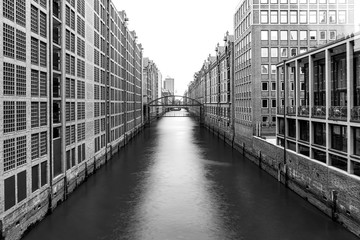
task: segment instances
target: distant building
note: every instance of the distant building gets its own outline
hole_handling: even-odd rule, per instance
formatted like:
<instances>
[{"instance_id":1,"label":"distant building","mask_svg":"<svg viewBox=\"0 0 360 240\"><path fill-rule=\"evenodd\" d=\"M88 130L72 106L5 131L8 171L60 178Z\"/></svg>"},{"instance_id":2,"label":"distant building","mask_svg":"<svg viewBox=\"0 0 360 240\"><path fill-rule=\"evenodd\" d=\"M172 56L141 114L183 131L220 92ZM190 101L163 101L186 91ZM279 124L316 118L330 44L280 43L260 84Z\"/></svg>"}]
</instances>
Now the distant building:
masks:
<instances>
[{"instance_id":1,"label":"distant building","mask_svg":"<svg viewBox=\"0 0 360 240\"><path fill-rule=\"evenodd\" d=\"M235 99L235 127L239 142L247 142L254 135L275 134L276 110L277 103L276 98L276 64L281 61L308 51L352 32L354 28L354 0L252 0L241 0L234 17L235 27L235 77L234 81Z\"/></svg>"},{"instance_id":2,"label":"distant building","mask_svg":"<svg viewBox=\"0 0 360 240\"><path fill-rule=\"evenodd\" d=\"M164 89L165 89L169 90L172 94L173 95L175 94L174 89L174 78L171 78L167 77L166 79L165 77L164 84Z\"/></svg>"},{"instance_id":3,"label":"distant building","mask_svg":"<svg viewBox=\"0 0 360 240\"><path fill-rule=\"evenodd\" d=\"M147 110L147 104L151 103L155 99L159 98L159 71L154 61L150 60L148 57L144 57L146 58L143 58L143 98L144 118L146 119L148 113ZM150 115L154 116L155 115L159 112L158 108L151 107L150 110Z\"/></svg>"}]
</instances>

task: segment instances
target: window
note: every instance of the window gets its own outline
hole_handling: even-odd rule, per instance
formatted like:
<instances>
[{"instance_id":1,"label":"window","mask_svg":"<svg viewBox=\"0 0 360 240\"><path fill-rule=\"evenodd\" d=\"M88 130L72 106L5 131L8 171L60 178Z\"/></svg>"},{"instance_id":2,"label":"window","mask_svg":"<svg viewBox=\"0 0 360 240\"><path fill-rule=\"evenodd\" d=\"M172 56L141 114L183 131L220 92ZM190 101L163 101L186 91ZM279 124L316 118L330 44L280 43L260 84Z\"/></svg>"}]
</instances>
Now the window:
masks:
<instances>
[{"instance_id":1,"label":"window","mask_svg":"<svg viewBox=\"0 0 360 240\"><path fill-rule=\"evenodd\" d=\"M261 48L261 57L268 57L269 54L268 49L269 48Z\"/></svg>"},{"instance_id":2,"label":"window","mask_svg":"<svg viewBox=\"0 0 360 240\"><path fill-rule=\"evenodd\" d=\"M297 20L298 16L297 17L298 12L296 11L290 11L290 23L295 23L295 24L299 21Z\"/></svg>"},{"instance_id":3,"label":"window","mask_svg":"<svg viewBox=\"0 0 360 240\"><path fill-rule=\"evenodd\" d=\"M16 59L22 61L26 61L26 36L25 32L23 32L17 29L16 32Z\"/></svg>"},{"instance_id":4,"label":"window","mask_svg":"<svg viewBox=\"0 0 360 240\"><path fill-rule=\"evenodd\" d=\"M281 57L287 57L287 48L281 48L280 52L281 50Z\"/></svg>"},{"instance_id":5,"label":"window","mask_svg":"<svg viewBox=\"0 0 360 240\"><path fill-rule=\"evenodd\" d=\"M276 91L276 82L272 82L271 85L271 89L272 91Z\"/></svg>"},{"instance_id":6,"label":"window","mask_svg":"<svg viewBox=\"0 0 360 240\"><path fill-rule=\"evenodd\" d=\"M297 48L291 48L290 51L291 57L298 55L297 54Z\"/></svg>"},{"instance_id":7,"label":"window","mask_svg":"<svg viewBox=\"0 0 360 240\"><path fill-rule=\"evenodd\" d=\"M347 152L347 128L346 126L336 125L331 124L330 126L331 142L331 148L337 150L345 152Z\"/></svg>"},{"instance_id":8,"label":"window","mask_svg":"<svg viewBox=\"0 0 360 240\"><path fill-rule=\"evenodd\" d=\"M329 31L329 40L335 40L336 38L336 31Z\"/></svg>"},{"instance_id":9,"label":"window","mask_svg":"<svg viewBox=\"0 0 360 240\"><path fill-rule=\"evenodd\" d=\"M36 165L32 167L31 175L32 177L32 192L37 191L35 190L39 189L39 165Z\"/></svg>"},{"instance_id":10,"label":"window","mask_svg":"<svg viewBox=\"0 0 360 240\"><path fill-rule=\"evenodd\" d=\"M341 23L346 23L346 11L342 10L343 11L338 11L338 21L339 25Z\"/></svg>"},{"instance_id":11,"label":"window","mask_svg":"<svg viewBox=\"0 0 360 240\"><path fill-rule=\"evenodd\" d=\"M38 21L39 23L38 16L38 8L33 5L31 5L31 22L30 20L31 26L31 31L35 33L38 33Z\"/></svg>"},{"instance_id":12,"label":"window","mask_svg":"<svg viewBox=\"0 0 360 240\"><path fill-rule=\"evenodd\" d=\"M317 2L317 0L309 0L309 3L312 4L316 4Z\"/></svg>"},{"instance_id":13,"label":"window","mask_svg":"<svg viewBox=\"0 0 360 240\"><path fill-rule=\"evenodd\" d=\"M299 3L306 4L307 2L307 0L299 0Z\"/></svg>"},{"instance_id":14,"label":"window","mask_svg":"<svg viewBox=\"0 0 360 240\"><path fill-rule=\"evenodd\" d=\"M14 54L15 44L15 34L14 27L11 26L4 23L3 26L3 52L4 56L12 58L14 58L15 52Z\"/></svg>"},{"instance_id":15,"label":"window","mask_svg":"<svg viewBox=\"0 0 360 240\"><path fill-rule=\"evenodd\" d=\"M46 31L47 18L46 14L41 11L40 12L40 35L45 38L47 37L47 29Z\"/></svg>"},{"instance_id":16,"label":"window","mask_svg":"<svg viewBox=\"0 0 360 240\"><path fill-rule=\"evenodd\" d=\"M300 47L299 52L300 54L304 53L308 51L307 47Z\"/></svg>"},{"instance_id":17,"label":"window","mask_svg":"<svg viewBox=\"0 0 360 240\"><path fill-rule=\"evenodd\" d=\"M278 11L272 11L270 12L271 16L270 14L270 19L271 23L276 23L274 24L278 23Z\"/></svg>"},{"instance_id":18,"label":"window","mask_svg":"<svg viewBox=\"0 0 360 240\"><path fill-rule=\"evenodd\" d=\"M276 65L271 65L271 74L276 74Z\"/></svg>"},{"instance_id":19,"label":"window","mask_svg":"<svg viewBox=\"0 0 360 240\"><path fill-rule=\"evenodd\" d=\"M288 31L287 30L284 30L280 31L280 40L283 40L287 41L288 39Z\"/></svg>"},{"instance_id":20,"label":"window","mask_svg":"<svg viewBox=\"0 0 360 240\"><path fill-rule=\"evenodd\" d=\"M298 40L298 32L296 31L290 31L290 40Z\"/></svg>"},{"instance_id":21,"label":"window","mask_svg":"<svg viewBox=\"0 0 360 240\"><path fill-rule=\"evenodd\" d=\"M262 99L262 108L268 108L268 99Z\"/></svg>"},{"instance_id":22,"label":"window","mask_svg":"<svg viewBox=\"0 0 360 240\"><path fill-rule=\"evenodd\" d=\"M26 136L22 136L20 137L4 140L3 145L3 161L4 171L9 171L7 170L13 169L17 166L20 166L26 163L26 154L27 150L26 145Z\"/></svg>"},{"instance_id":23,"label":"window","mask_svg":"<svg viewBox=\"0 0 360 240\"><path fill-rule=\"evenodd\" d=\"M272 99L271 102L271 107L276 107L276 99Z\"/></svg>"},{"instance_id":24,"label":"window","mask_svg":"<svg viewBox=\"0 0 360 240\"><path fill-rule=\"evenodd\" d=\"M277 59L278 55L278 48L271 48L271 57L276 57Z\"/></svg>"},{"instance_id":25,"label":"window","mask_svg":"<svg viewBox=\"0 0 360 240\"><path fill-rule=\"evenodd\" d=\"M261 65L261 73L264 74L268 74L268 65Z\"/></svg>"},{"instance_id":26,"label":"window","mask_svg":"<svg viewBox=\"0 0 360 240\"><path fill-rule=\"evenodd\" d=\"M309 30L310 40L316 40L317 39L316 34L317 36L317 31L313 30L311 30L310 32Z\"/></svg>"},{"instance_id":27,"label":"window","mask_svg":"<svg viewBox=\"0 0 360 240\"><path fill-rule=\"evenodd\" d=\"M299 36L300 34L300 40L307 40L307 31L305 30L306 31L301 30Z\"/></svg>"},{"instance_id":28,"label":"window","mask_svg":"<svg viewBox=\"0 0 360 240\"><path fill-rule=\"evenodd\" d=\"M262 91L267 91L268 89L268 82L262 82Z\"/></svg>"},{"instance_id":29,"label":"window","mask_svg":"<svg viewBox=\"0 0 360 240\"><path fill-rule=\"evenodd\" d=\"M268 0L262 0L259 2L266 4L268 4Z\"/></svg>"},{"instance_id":30,"label":"window","mask_svg":"<svg viewBox=\"0 0 360 240\"><path fill-rule=\"evenodd\" d=\"M299 132L300 137L299 135L300 140L302 140L308 142L309 140L309 121L305 121L301 120L299 122L300 131Z\"/></svg>"},{"instance_id":31,"label":"window","mask_svg":"<svg viewBox=\"0 0 360 240\"><path fill-rule=\"evenodd\" d=\"M319 23L326 23L327 21L327 11L319 11Z\"/></svg>"},{"instance_id":32,"label":"window","mask_svg":"<svg viewBox=\"0 0 360 240\"><path fill-rule=\"evenodd\" d=\"M300 14L299 21L301 23L307 23L307 11L300 11L299 16Z\"/></svg>"},{"instance_id":33,"label":"window","mask_svg":"<svg viewBox=\"0 0 360 240\"><path fill-rule=\"evenodd\" d=\"M260 22L263 23L268 23L268 11L261 11Z\"/></svg>"},{"instance_id":34,"label":"window","mask_svg":"<svg viewBox=\"0 0 360 240\"><path fill-rule=\"evenodd\" d=\"M290 3L295 4L297 3L297 0L290 0Z\"/></svg>"},{"instance_id":35,"label":"window","mask_svg":"<svg viewBox=\"0 0 360 240\"><path fill-rule=\"evenodd\" d=\"M286 23L284 24L288 23L288 11L280 11L280 23Z\"/></svg>"},{"instance_id":36,"label":"window","mask_svg":"<svg viewBox=\"0 0 360 240\"><path fill-rule=\"evenodd\" d=\"M326 31L321 31L319 32L320 34L320 40L326 40Z\"/></svg>"},{"instance_id":37,"label":"window","mask_svg":"<svg viewBox=\"0 0 360 240\"><path fill-rule=\"evenodd\" d=\"M317 11L309 11L309 23L317 23Z\"/></svg>"},{"instance_id":38,"label":"window","mask_svg":"<svg viewBox=\"0 0 360 240\"><path fill-rule=\"evenodd\" d=\"M327 2L327 0L319 0L319 3L322 4L326 4Z\"/></svg>"},{"instance_id":39,"label":"window","mask_svg":"<svg viewBox=\"0 0 360 240\"><path fill-rule=\"evenodd\" d=\"M278 2L278 0L270 0L270 3L273 4L277 4Z\"/></svg>"},{"instance_id":40,"label":"window","mask_svg":"<svg viewBox=\"0 0 360 240\"><path fill-rule=\"evenodd\" d=\"M271 40L278 40L278 31L271 31Z\"/></svg>"},{"instance_id":41,"label":"window","mask_svg":"<svg viewBox=\"0 0 360 240\"><path fill-rule=\"evenodd\" d=\"M336 11L329 11L328 14L329 19L329 23L336 23Z\"/></svg>"},{"instance_id":42,"label":"window","mask_svg":"<svg viewBox=\"0 0 360 240\"><path fill-rule=\"evenodd\" d=\"M287 4L288 2L288 0L280 0L280 3L283 4Z\"/></svg>"},{"instance_id":43,"label":"window","mask_svg":"<svg viewBox=\"0 0 360 240\"><path fill-rule=\"evenodd\" d=\"M261 33L261 40L268 40L268 31L264 30L266 31L262 30Z\"/></svg>"}]
</instances>

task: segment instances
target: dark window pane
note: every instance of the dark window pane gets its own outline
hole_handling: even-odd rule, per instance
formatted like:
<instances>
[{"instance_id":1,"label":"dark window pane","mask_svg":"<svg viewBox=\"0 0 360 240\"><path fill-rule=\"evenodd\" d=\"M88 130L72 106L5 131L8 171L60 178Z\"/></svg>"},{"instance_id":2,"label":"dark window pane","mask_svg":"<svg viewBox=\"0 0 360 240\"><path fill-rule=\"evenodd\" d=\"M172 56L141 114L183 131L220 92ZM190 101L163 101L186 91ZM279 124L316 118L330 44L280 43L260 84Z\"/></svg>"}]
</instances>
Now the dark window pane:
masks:
<instances>
[{"instance_id":1,"label":"dark window pane","mask_svg":"<svg viewBox=\"0 0 360 240\"><path fill-rule=\"evenodd\" d=\"M5 210L7 210L11 208L11 207L15 205L15 176L12 176L4 180L5 199Z\"/></svg>"},{"instance_id":2,"label":"dark window pane","mask_svg":"<svg viewBox=\"0 0 360 240\"><path fill-rule=\"evenodd\" d=\"M35 190L39 189L39 165L37 165L32 167L32 192L37 191Z\"/></svg>"},{"instance_id":3,"label":"dark window pane","mask_svg":"<svg viewBox=\"0 0 360 240\"><path fill-rule=\"evenodd\" d=\"M26 198L27 194L26 181L26 171L24 171L17 174L17 178L18 196L18 202L19 202Z\"/></svg>"}]
</instances>

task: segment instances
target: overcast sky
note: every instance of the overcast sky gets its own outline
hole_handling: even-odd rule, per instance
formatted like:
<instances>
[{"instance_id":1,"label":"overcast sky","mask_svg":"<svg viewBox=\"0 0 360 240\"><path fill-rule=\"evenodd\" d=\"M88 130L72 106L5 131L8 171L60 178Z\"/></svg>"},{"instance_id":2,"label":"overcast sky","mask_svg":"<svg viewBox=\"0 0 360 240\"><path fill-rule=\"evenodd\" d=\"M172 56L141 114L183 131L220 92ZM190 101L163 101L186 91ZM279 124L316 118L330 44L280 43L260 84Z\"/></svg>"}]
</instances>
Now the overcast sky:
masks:
<instances>
[{"instance_id":1,"label":"overcast sky","mask_svg":"<svg viewBox=\"0 0 360 240\"><path fill-rule=\"evenodd\" d=\"M217 0L113 0L118 11L125 10L129 19L129 29L136 31L138 38L138 43L142 43L144 50L144 57L148 57L155 62L161 72L164 80L167 75L175 79L175 90L177 94L183 94L186 89L189 82L193 80L194 73L200 69L204 61L209 54L214 55L216 46L218 42L223 46L223 38L227 30L233 35L233 17L237 7L241 0L227 0L223 1ZM360 0L355 0L356 5L355 12L359 12L359 6ZM358 14L355 14L357 19L356 22L360 22Z\"/></svg>"},{"instance_id":2,"label":"overcast sky","mask_svg":"<svg viewBox=\"0 0 360 240\"><path fill-rule=\"evenodd\" d=\"M226 32L233 34L233 16L240 0L227 0L223 1L217 0L112 0L118 11L125 10L129 21L129 29L136 31L138 38L138 43L141 43L144 49L144 57L148 57L155 62L162 74L164 79L168 76L175 78L175 90L177 94L183 94L186 89L189 82L193 80L194 73L200 69L204 61L210 53L214 55L217 42L223 45L223 38Z\"/></svg>"}]
</instances>

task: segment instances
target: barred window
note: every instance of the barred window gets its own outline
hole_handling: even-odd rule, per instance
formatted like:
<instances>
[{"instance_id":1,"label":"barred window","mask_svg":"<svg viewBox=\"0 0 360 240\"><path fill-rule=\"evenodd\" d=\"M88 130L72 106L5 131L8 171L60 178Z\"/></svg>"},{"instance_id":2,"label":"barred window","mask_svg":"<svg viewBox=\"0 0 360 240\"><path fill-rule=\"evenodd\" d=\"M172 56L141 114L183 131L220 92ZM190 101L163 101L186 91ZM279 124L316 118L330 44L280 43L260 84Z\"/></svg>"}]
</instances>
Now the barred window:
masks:
<instances>
[{"instance_id":1,"label":"barred window","mask_svg":"<svg viewBox=\"0 0 360 240\"><path fill-rule=\"evenodd\" d=\"M74 53L75 53L75 34L71 33L71 47L70 51Z\"/></svg>"},{"instance_id":2,"label":"barred window","mask_svg":"<svg viewBox=\"0 0 360 240\"><path fill-rule=\"evenodd\" d=\"M39 63L39 47L38 40L36 38L32 37L31 40L31 63L38 65Z\"/></svg>"},{"instance_id":3,"label":"barred window","mask_svg":"<svg viewBox=\"0 0 360 240\"><path fill-rule=\"evenodd\" d=\"M99 66L100 62L99 57L99 50L98 52L95 48L94 50L94 63Z\"/></svg>"},{"instance_id":4,"label":"barred window","mask_svg":"<svg viewBox=\"0 0 360 240\"><path fill-rule=\"evenodd\" d=\"M94 8L95 12L99 14L99 0L94 0Z\"/></svg>"},{"instance_id":5,"label":"barred window","mask_svg":"<svg viewBox=\"0 0 360 240\"><path fill-rule=\"evenodd\" d=\"M15 168L15 155L16 151L15 138L11 138L13 139L8 139L4 140L3 147L4 171L6 171Z\"/></svg>"},{"instance_id":6,"label":"barred window","mask_svg":"<svg viewBox=\"0 0 360 240\"><path fill-rule=\"evenodd\" d=\"M79 142L83 140L85 140L85 123L81 123L77 125L77 137L78 137L77 141Z\"/></svg>"},{"instance_id":7,"label":"barred window","mask_svg":"<svg viewBox=\"0 0 360 240\"><path fill-rule=\"evenodd\" d=\"M71 75L75 76L75 57L73 56L71 56Z\"/></svg>"},{"instance_id":8,"label":"barred window","mask_svg":"<svg viewBox=\"0 0 360 240\"><path fill-rule=\"evenodd\" d=\"M82 36L83 37L85 37L85 21L82 19L81 18L79 15L77 18L77 30L78 34Z\"/></svg>"},{"instance_id":9,"label":"barred window","mask_svg":"<svg viewBox=\"0 0 360 240\"><path fill-rule=\"evenodd\" d=\"M75 20L76 22L75 16L75 12L71 10L70 12L71 14L71 26L70 24L71 29L75 30Z\"/></svg>"},{"instance_id":10,"label":"barred window","mask_svg":"<svg viewBox=\"0 0 360 240\"><path fill-rule=\"evenodd\" d=\"M40 0L40 5L44 8L46 9L47 5L47 0Z\"/></svg>"},{"instance_id":11,"label":"barred window","mask_svg":"<svg viewBox=\"0 0 360 240\"><path fill-rule=\"evenodd\" d=\"M77 40L77 54L82 57L85 58L85 41L78 37Z\"/></svg>"},{"instance_id":12,"label":"barred window","mask_svg":"<svg viewBox=\"0 0 360 240\"><path fill-rule=\"evenodd\" d=\"M47 63L47 49L46 45L48 45L44 42L40 41L40 65L44 67L46 67Z\"/></svg>"},{"instance_id":13,"label":"barred window","mask_svg":"<svg viewBox=\"0 0 360 240\"><path fill-rule=\"evenodd\" d=\"M66 120L67 122L72 121L76 120L75 119L75 103L73 102L66 102L66 110L65 108L66 114Z\"/></svg>"},{"instance_id":14,"label":"barred window","mask_svg":"<svg viewBox=\"0 0 360 240\"><path fill-rule=\"evenodd\" d=\"M70 132L71 130L70 126L66 126L65 139L66 146L70 145L71 141L71 136Z\"/></svg>"},{"instance_id":15,"label":"barred window","mask_svg":"<svg viewBox=\"0 0 360 240\"><path fill-rule=\"evenodd\" d=\"M66 87L65 85L66 89L65 89L66 91L66 98L75 98L75 81L74 79L66 78Z\"/></svg>"},{"instance_id":16,"label":"barred window","mask_svg":"<svg viewBox=\"0 0 360 240\"><path fill-rule=\"evenodd\" d=\"M16 0L16 22L20 25L25 26L26 24L26 1L24 0Z\"/></svg>"},{"instance_id":17,"label":"barred window","mask_svg":"<svg viewBox=\"0 0 360 240\"><path fill-rule=\"evenodd\" d=\"M38 33L38 21L39 23L38 16L38 8L33 5L31 5L31 31L35 33Z\"/></svg>"},{"instance_id":18,"label":"barred window","mask_svg":"<svg viewBox=\"0 0 360 240\"><path fill-rule=\"evenodd\" d=\"M16 138L16 156L17 166L20 166L26 163L27 153L26 140L26 136L24 136Z\"/></svg>"},{"instance_id":19,"label":"barred window","mask_svg":"<svg viewBox=\"0 0 360 240\"><path fill-rule=\"evenodd\" d=\"M40 135L40 156L43 156L47 154L47 132L41 132Z\"/></svg>"},{"instance_id":20,"label":"barred window","mask_svg":"<svg viewBox=\"0 0 360 240\"><path fill-rule=\"evenodd\" d=\"M94 121L94 134L96 135L100 133L100 120L98 119Z\"/></svg>"},{"instance_id":21,"label":"barred window","mask_svg":"<svg viewBox=\"0 0 360 240\"><path fill-rule=\"evenodd\" d=\"M3 129L4 133L7 133L15 131L15 102L13 101L4 101L3 104L4 111L3 115L4 121Z\"/></svg>"},{"instance_id":22,"label":"barred window","mask_svg":"<svg viewBox=\"0 0 360 240\"><path fill-rule=\"evenodd\" d=\"M106 128L104 127L106 126L105 123L105 118L102 118L101 121L101 131L105 131Z\"/></svg>"},{"instance_id":23,"label":"barred window","mask_svg":"<svg viewBox=\"0 0 360 240\"><path fill-rule=\"evenodd\" d=\"M22 61L26 61L26 36L25 32L23 32L17 29L16 32L16 59Z\"/></svg>"},{"instance_id":24,"label":"barred window","mask_svg":"<svg viewBox=\"0 0 360 240\"><path fill-rule=\"evenodd\" d=\"M96 32L94 32L94 46L98 48L99 48L99 34Z\"/></svg>"},{"instance_id":25,"label":"barred window","mask_svg":"<svg viewBox=\"0 0 360 240\"><path fill-rule=\"evenodd\" d=\"M81 16L85 17L85 0L78 0L77 3L77 10L80 14Z\"/></svg>"},{"instance_id":26,"label":"barred window","mask_svg":"<svg viewBox=\"0 0 360 240\"><path fill-rule=\"evenodd\" d=\"M95 102L94 107L94 117L99 117L100 115L100 103L99 102Z\"/></svg>"},{"instance_id":27,"label":"barred window","mask_svg":"<svg viewBox=\"0 0 360 240\"><path fill-rule=\"evenodd\" d=\"M95 82L99 82L100 76L99 68L95 67L94 68L94 80Z\"/></svg>"},{"instance_id":28,"label":"barred window","mask_svg":"<svg viewBox=\"0 0 360 240\"><path fill-rule=\"evenodd\" d=\"M71 143L75 143L76 139L75 138L76 133L75 130L75 125L72 125L71 128Z\"/></svg>"},{"instance_id":29,"label":"barred window","mask_svg":"<svg viewBox=\"0 0 360 240\"><path fill-rule=\"evenodd\" d=\"M71 63L70 56L71 55L67 54L65 56L66 61L65 62L66 65L65 66L66 74L71 74Z\"/></svg>"},{"instance_id":30,"label":"barred window","mask_svg":"<svg viewBox=\"0 0 360 240\"><path fill-rule=\"evenodd\" d=\"M15 77L14 79L15 71L15 65L13 64L4 62L3 65L3 91L4 95L15 95Z\"/></svg>"},{"instance_id":31,"label":"barred window","mask_svg":"<svg viewBox=\"0 0 360 240\"><path fill-rule=\"evenodd\" d=\"M19 96L25 96L26 94L26 67L20 66L16 66L16 94Z\"/></svg>"},{"instance_id":32,"label":"barred window","mask_svg":"<svg viewBox=\"0 0 360 240\"><path fill-rule=\"evenodd\" d=\"M70 15L71 10L69 6L66 6L65 15L65 22L66 26L70 27L71 23L71 15L70 17L71 13Z\"/></svg>"},{"instance_id":33,"label":"barred window","mask_svg":"<svg viewBox=\"0 0 360 240\"><path fill-rule=\"evenodd\" d=\"M40 35L45 38L47 37L47 17L45 13L41 11L40 12Z\"/></svg>"},{"instance_id":34,"label":"barred window","mask_svg":"<svg viewBox=\"0 0 360 240\"><path fill-rule=\"evenodd\" d=\"M69 50L70 52L71 46L71 35L70 31L66 29L65 36L65 46L66 50Z\"/></svg>"},{"instance_id":35,"label":"barred window","mask_svg":"<svg viewBox=\"0 0 360 240\"><path fill-rule=\"evenodd\" d=\"M75 0L66 0L71 6L75 8Z\"/></svg>"},{"instance_id":36,"label":"barred window","mask_svg":"<svg viewBox=\"0 0 360 240\"><path fill-rule=\"evenodd\" d=\"M78 102L77 105L77 119L80 120L85 119L85 103L83 102Z\"/></svg>"},{"instance_id":37,"label":"barred window","mask_svg":"<svg viewBox=\"0 0 360 240\"><path fill-rule=\"evenodd\" d=\"M39 106L38 102L32 102L31 105L31 126L32 128L37 127L39 127L39 115L40 109L39 111Z\"/></svg>"},{"instance_id":38,"label":"barred window","mask_svg":"<svg viewBox=\"0 0 360 240\"><path fill-rule=\"evenodd\" d=\"M45 72L40 72L40 97L46 97L47 95L47 73Z\"/></svg>"},{"instance_id":39,"label":"barred window","mask_svg":"<svg viewBox=\"0 0 360 240\"><path fill-rule=\"evenodd\" d=\"M8 19L13 21L14 19L14 0L3 0L3 16Z\"/></svg>"},{"instance_id":40,"label":"barred window","mask_svg":"<svg viewBox=\"0 0 360 240\"><path fill-rule=\"evenodd\" d=\"M77 76L81 78L85 78L85 61L81 60L82 59L77 59Z\"/></svg>"},{"instance_id":41,"label":"barred window","mask_svg":"<svg viewBox=\"0 0 360 240\"><path fill-rule=\"evenodd\" d=\"M35 70L32 69L31 72L31 96L38 96L39 94L39 71Z\"/></svg>"},{"instance_id":42,"label":"barred window","mask_svg":"<svg viewBox=\"0 0 360 240\"><path fill-rule=\"evenodd\" d=\"M40 105L40 126L46 126L47 124L47 103L45 102L41 102Z\"/></svg>"},{"instance_id":43,"label":"barred window","mask_svg":"<svg viewBox=\"0 0 360 240\"><path fill-rule=\"evenodd\" d=\"M36 159L40 157L39 148L39 135L37 132L36 134L32 134L31 137L31 158L32 160Z\"/></svg>"},{"instance_id":44,"label":"barred window","mask_svg":"<svg viewBox=\"0 0 360 240\"><path fill-rule=\"evenodd\" d=\"M106 96L105 91L105 87L101 86L101 100L106 100L106 97L105 94Z\"/></svg>"},{"instance_id":45,"label":"barred window","mask_svg":"<svg viewBox=\"0 0 360 240\"><path fill-rule=\"evenodd\" d=\"M12 58L14 58L15 42L15 36L14 27L4 23L3 28L3 52L4 56Z\"/></svg>"},{"instance_id":46,"label":"barred window","mask_svg":"<svg viewBox=\"0 0 360 240\"><path fill-rule=\"evenodd\" d=\"M16 102L16 130L18 131L26 129L26 102Z\"/></svg>"},{"instance_id":47,"label":"barred window","mask_svg":"<svg viewBox=\"0 0 360 240\"><path fill-rule=\"evenodd\" d=\"M77 98L80 99L85 99L85 83L82 81L78 80L77 83Z\"/></svg>"},{"instance_id":48,"label":"barred window","mask_svg":"<svg viewBox=\"0 0 360 240\"><path fill-rule=\"evenodd\" d=\"M94 98L95 100L99 100L100 98L100 86L95 84L94 85Z\"/></svg>"}]
</instances>

